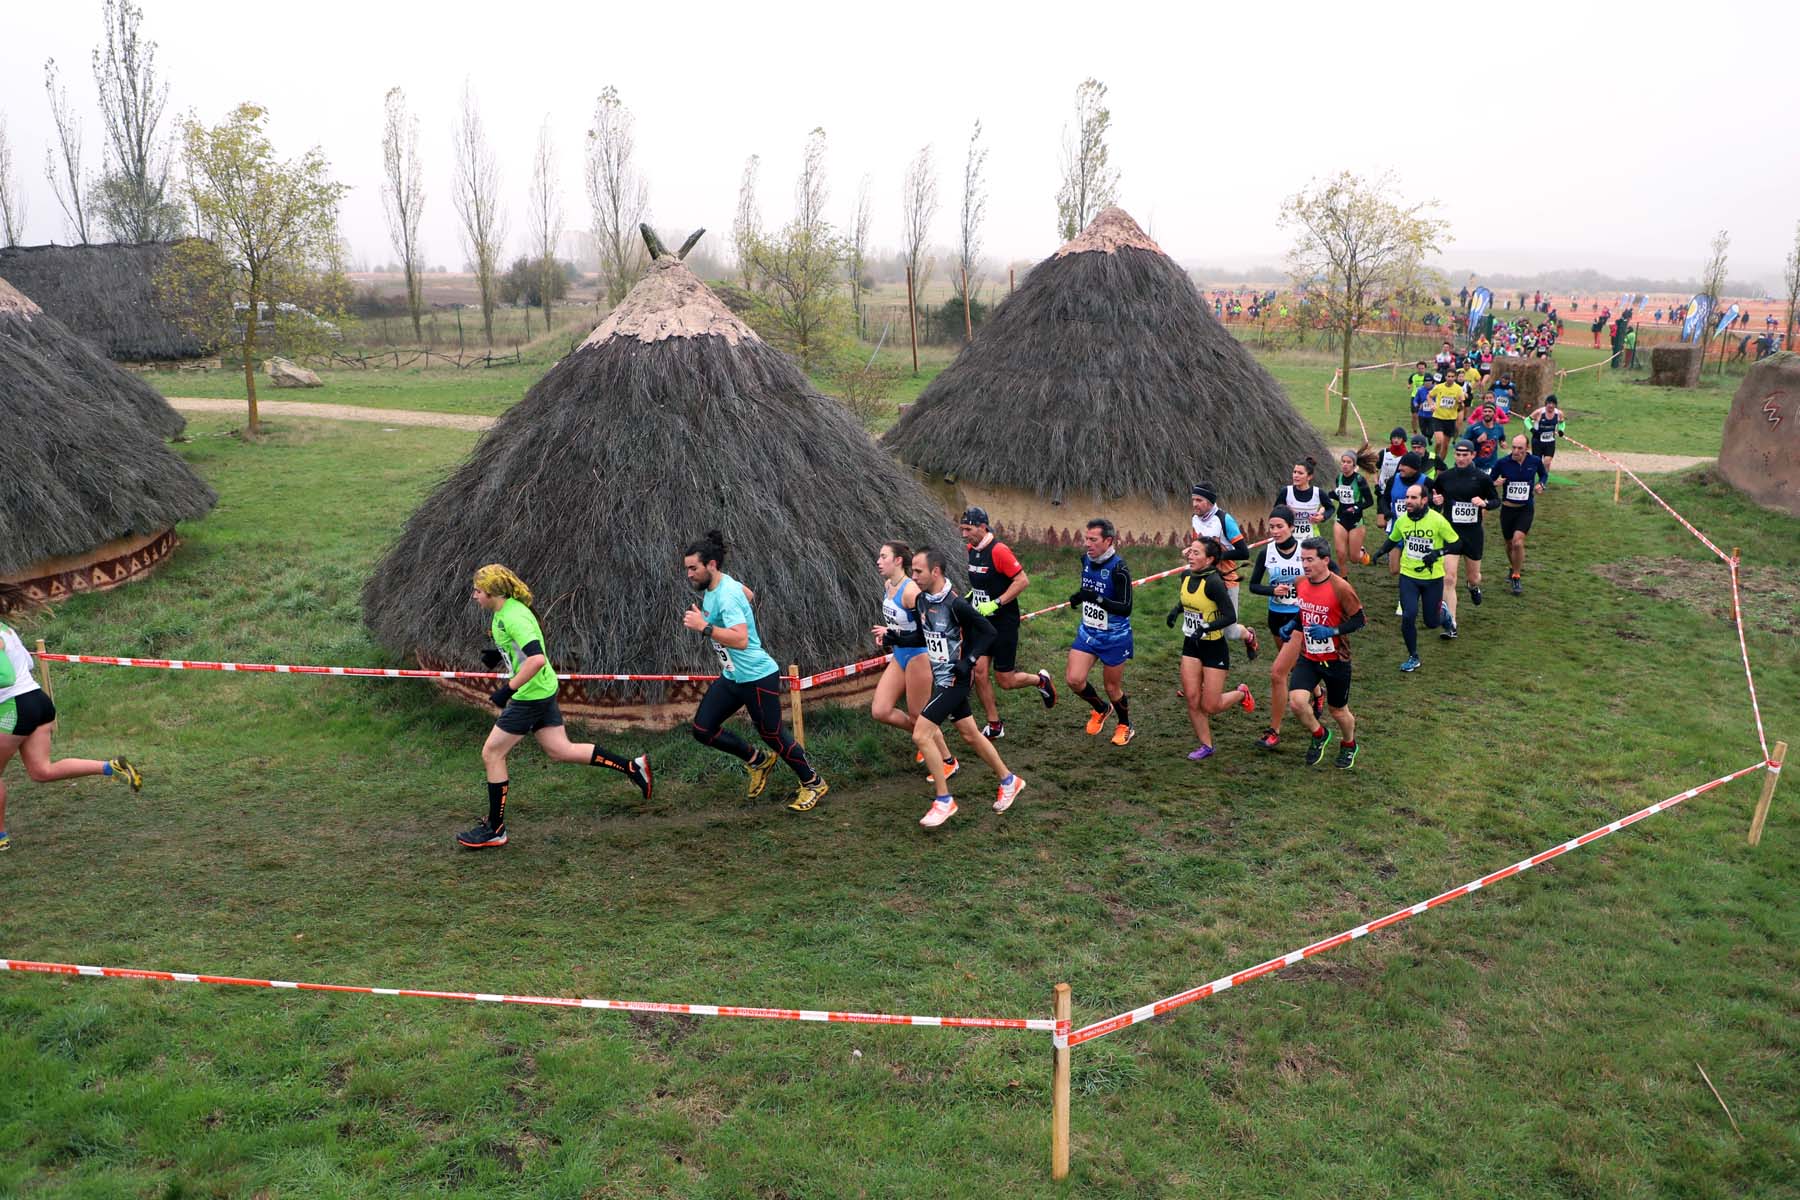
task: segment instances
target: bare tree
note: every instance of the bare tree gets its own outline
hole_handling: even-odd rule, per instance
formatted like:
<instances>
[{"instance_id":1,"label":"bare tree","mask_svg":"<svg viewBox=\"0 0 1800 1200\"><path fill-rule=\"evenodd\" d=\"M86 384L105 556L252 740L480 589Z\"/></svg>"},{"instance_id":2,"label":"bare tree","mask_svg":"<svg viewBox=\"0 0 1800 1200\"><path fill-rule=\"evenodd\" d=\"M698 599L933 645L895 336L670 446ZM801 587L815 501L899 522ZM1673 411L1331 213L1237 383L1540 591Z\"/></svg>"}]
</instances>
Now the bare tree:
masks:
<instances>
[{"instance_id":1,"label":"bare tree","mask_svg":"<svg viewBox=\"0 0 1800 1200\"><path fill-rule=\"evenodd\" d=\"M105 42L92 52L92 67L99 97L105 139L106 164L92 201L99 217L115 239L135 242L167 240L180 235L184 215L169 186L172 147L157 131L168 100L168 85L159 78L156 65L156 43L140 36L142 10L128 0L104 0Z\"/></svg>"},{"instance_id":2,"label":"bare tree","mask_svg":"<svg viewBox=\"0 0 1800 1200\"><path fill-rule=\"evenodd\" d=\"M22 244L26 214L26 205L23 193L19 190L11 147L4 115L0 113L0 245L11 246Z\"/></svg>"},{"instance_id":3,"label":"bare tree","mask_svg":"<svg viewBox=\"0 0 1800 1200\"><path fill-rule=\"evenodd\" d=\"M1341 399L1337 434L1346 434L1352 377L1350 369L1355 330L1385 305L1415 265L1447 239L1447 223L1424 214L1430 203L1407 205L1392 198L1393 178L1385 174L1370 182L1347 170L1286 199L1279 222L1296 229L1296 241L1288 255L1288 269L1299 297L1317 307L1342 339Z\"/></svg>"},{"instance_id":4,"label":"bare tree","mask_svg":"<svg viewBox=\"0 0 1800 1200\"><path fill-rule=\"evenodd\" d=\"M1792 351L1795 332L1797 311L1800 307L1800 222L1796 222L1794 246L1786 257L1783 280L1786 292L1786 331L1783 347ZM4 190L5 164L0 159L0 191Z\"/></svg>"},{"instance_id":5,"label":"bare tree","mask_svg":"<svg viewBox=\"0 0 1800 1200\"><path fill-rule=\"evenodd\" d=\"M383 135L383 172L382 201L392 247L399 259L404 276L408 306L417 340L422 340L422 249L418 233L424 200L421 161L419 155L419 120L408 111L402 89L396 86L386 93Z\"/></svg>"},{"instance_id":6,"label":"bare tree","mask_svg":"<svg viewBox=\"0 0 1800 1200\"><path fill-rule=\"evenodd\" d=\"M986 200L983 175L988 149L981 144L982 124L977 119L967 148L959 226L959 279L954 282L960 299L968 300L962 293L969 282L977 280L981 245L981 227L984 219Z\"/></svg>"},{"instance_id":7,"label":"bare tree","mask_svg":"<svg viewBox=\"0 0 1800 1200\"><path fill-rule=\"evenodd\" d=\"M847 267L858 336L862 336L863 330L862 304L863 280L867 271L867 260L872 221L871 177L866 175L860 180L851 228L852 234L848 246Z\"/></svg>"},{"instance_id":8,"label":"bare tree","mask_svg":"<svg viewBox=\"0 0 1800 1200\"><path fill-rule=\"evenodd\" d=\"M755 256L756 244L761 235L761 216L756 197L756 189L760 167L760 155L752 154L747 158L742 174L732 230L733 247L737 258L743 287L749 292L755 289Z\"/></svg>"},{"instance_id":9,"label":"bare tree","mask_svg":"<svg viewBox=\"0 0 1800 1200\"><path fill-rule=\"evenodd\" d=\"M539 289L547 331L552 323L552 297L555 290L553 276L561 270L555 254L563 229L564 218L555 152L548 113L540 128L534 162L529 214L533 247L537 255L541 283Z\"/></svg>"},{"instance_id":10,"label":"bare tree","mask_svg":"<svg viewBox=\"0 0 1800 1200\"><path fill-rule=\"evenodd\" d=\"M840 294L845 246L823 215L830 194L825 173L826 133L817 127L809 135L800 175L795 184L795 218L777 234L753 240L755 270L765 285L757 297L756 315L771 341L796 356L807 371L825 362L837 347L848 324Z\"/></svg>"},{"instance_id":11,"label":"bare tree","mask_svg":"<svg viewBox=\"0 0 1800 1200\"><path fill-rule=\"evenodd\" d=\"M1090 77L1077 86L1075 97L1075 132L1064 129L1062 179L1057 196L1058 230L1064 241L1073 239L1099 211L1115 202L1119 172L1110 165L1106 139L1110 124L1110 111L1105 105L1107 85Z\"/></svg>"},{"instance_id":12,"label":"bare tree","mask_svg":"<svg viewBox=\"0 0 1800 1200\"><path fill-rule=\"evenodd\" d=\"M476 274L487 344L493 345L493 318L496 305L498 264L505 236L505 220L499 204L499 174L495 155L485 135L472 83L466 81L458 120L453 137L454 167L454 206L462 225L465 250Z\"/></svg>"},{"instance_id":13,"label":"bare tree","mask_svg":"<svg viewBox=\"0 0 1800 1200\"><path fill-rule=\"evenodd\" d=\"M604 87L596 102L593 127L588 131L585 181L592 214L592 228L598 253L600 289L610 306L619 303L648 266L645 250L637 228L649 219L647 184L637 172L634 163L634 120L615 87Z\"/></svg>"},{"instance_id":14,"label":"bare tree","mask_svg":"<svg viewBox=\"0 0 1800 1200\"><path fill-rule=\"evenodd\" d=\"M91 242L88 204L91 182L82 165L83 135L79 118L70 108L66 90L61 87L55 62L52 58L45 61L45 87L48 94L57 135L55 148L46 148L45 175L64 214L69 233L82 245Z\"/></svg>"},{"instance_id":15,"label":"bare tree","mask_svg":"<svg viewBox=\"0 0 1800 1200\"><path fill-rule=\"evenodd\" d=\"M930 145L920 149L908 167L903 179L902 196L902 252L905 263L912 273L916 309L916 297L922 293L934 265L928 254L927 242L938 205L936 178L932 163Z\"/></svg>"},{"instance_id":16,"label":"bare tree","mask_svg":"<svg viewBox=\"0 0 1800 1200\"><path fill-rule=\"evenodd\" d=\"M1696 332L1696 340L1700 348L1700 360L1702 364L1718 317L1723 308L1722 296L1727 280L1730 233L1725 230L1719 230L1709 244L1709 256L1701 275L1701 292L1710 299L1711 309L1700 322ZM1721 358L1720 369L1722 373L1723 362Z\"/></svg>"}]
</instances>

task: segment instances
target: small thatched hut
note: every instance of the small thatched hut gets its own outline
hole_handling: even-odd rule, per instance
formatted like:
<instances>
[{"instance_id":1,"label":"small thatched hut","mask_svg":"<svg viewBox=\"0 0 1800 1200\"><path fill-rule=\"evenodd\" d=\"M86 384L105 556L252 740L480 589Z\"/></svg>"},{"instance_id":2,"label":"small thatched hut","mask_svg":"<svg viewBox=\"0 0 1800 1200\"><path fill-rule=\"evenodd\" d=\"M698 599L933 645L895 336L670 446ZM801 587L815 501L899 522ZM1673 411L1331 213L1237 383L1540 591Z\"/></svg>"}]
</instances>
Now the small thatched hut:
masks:
<instances>
[{"instance_id":1,"label":"small thatched hut","mask_svg":"<svg viewBox=\"0 0 1800 1200\"><path fill-rule=\"evenodd\" d=\"M74 593L109 589L151 570L176 547L175 523L204 516L216 504L217 496L162 439L181 429L181 420L153 390L103 358L0 277L0 582L28 604L56 602Z\"/></svg>"},{"instance_id":2,"label":"small thatched hut","mask_svg":"<svg viewBox=\"0 0 1800 1200\"><path fill-rule=\"evenodd\" d=\"M155 280L175 243L150 242L70 246L49 245L0 249L0 273L50 314L113 360L128 362L148 362L200 358L210 349L174 321L158 302Z\"/></svg>"},{"instance_id":3,"label":"small thatched hut","mask_svg":"<svg viewBox=\"0 0 1800 1200\"><path fill-rule=\"evenodd\" d=\"M1265 515L1275 490L1288 483L1292 464L1310 454L1324 473L1336 470L1320 437L1293 407L1281 387L1210 314L1191 279L1119 208L1107 208L1076 238L1037 265L952 364L931 382L882 442L933 481L947 478L953 489L950 507L979 503L1012 536L1055 542L1076 539L1089 516L1108 515L1128 542L1159 544L1186 538L1191 486L1200 477L1213 481L1227 510L1253 526Z\"/></svg>"},{"instance_id":4,"label":"small thatched hut","mask_svg":"<svg viewBox=\"0 0 1800 1200\"><path fill-rule=\"evenodd\" d=\"M792 360L763 341L646 230L653 258L647 274L579 347L549 370L483 437L470 456L416 511L363 590L364 619L380 641L431 666L478 670L489 621L469 599L472 571L484 562L505 562L532 586L555 666L564 671L651 674L716 672L715 658L679 619L696 598L681 572L681 547L710 529L722 530L730 547L724 567L756 592L759 631L770 653L809 672L868 657L879 597L872 556L888 538L955 551L958 537L938 505L910 474L884 455L839 402L819 394ZM567 713L606 723L672 725L687 720L703 685L565 685L559 696ZM843 681L839 695L862 693L871 676Z\"/></svg>"}]
</instances>

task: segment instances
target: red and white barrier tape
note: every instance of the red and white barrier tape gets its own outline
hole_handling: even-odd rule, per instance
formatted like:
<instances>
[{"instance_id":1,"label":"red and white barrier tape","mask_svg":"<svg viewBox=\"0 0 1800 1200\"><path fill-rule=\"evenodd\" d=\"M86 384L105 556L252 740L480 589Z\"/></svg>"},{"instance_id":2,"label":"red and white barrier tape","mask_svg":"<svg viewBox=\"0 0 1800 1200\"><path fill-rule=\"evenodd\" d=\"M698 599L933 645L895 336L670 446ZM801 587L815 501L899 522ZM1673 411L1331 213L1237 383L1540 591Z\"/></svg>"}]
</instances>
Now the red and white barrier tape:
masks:
<instances>
[{"instance_id":1,"label":"red and white barrier tape","mask_svg":"<svg viewBox=\"0 0 1800 1200\"><path fill-rule=\"evenodd\" d=\"M1677 521L1721 559L1728 561L1730 557L1703 533L1665 501L1634 472L1620 461L1564 433L1563 439L1613 465L1631 479Z\"/></svg>"},{"instance_id":2,"label":"red and white barrier tape","mask_svg":"<svg viewBox=\"0 0 1800 1200\"><path fill-rule=\"evenodd\" d=\"M21 972L166 982L191 983L365 995L396 996L444 1000L685 1015L819 1022L1055 1032L1056 1021L1046 1018L943 1017L895 1014L555 997L328 984L20 960L0 959L0 970Z\"/></svg>"},{"instance_id":3,"label":"red and white barrier tape","mask_svg":"<svg viewBox=\"0 0 1800 1200\"><path fill-rule=\"evenodd\" d=\"M1523 860L1438 895L1249 968L1067 1033L1055 1033L1056 1045L1075 1046L1141 1022L1321 954L1523 872L1659 812L1756 771L1774 768L1766 759L1656 803Z\"/></svg>"},{"instance_id":4,"label":"red and white barrier tape","mask_svg":"<svg viewBox=\"0 0 1800 1200\"><path fill-rule=\"evenodd\" d=\"M1737 558L1727 558L1732 595L1733 620L1739 642L1741 659L1745 671L1758 738L1765 759L1770 758L1770 748L1767 740L1748 654L1741 608Z\"/></svg>"},{"instance_id":5,"label":"red and white barrier tape","mask_svg":"<svg viewBox=\"0 0 1800 1200\"><path fill-rule=\"evenodd\" d=\"M1580 372L1605 366L1620 356L1620 352L1616 352L1605 359L1579 368L1569 369L1557 369L1556 374L1559 379Z\"/></svg>"},{"instance_id":6,"label":"red and white barrier tape","mask_svg":"<svg viewBox=\"0 0 1800 1200\"><path fill-rule=\"evenodd\" d=\"M1343 377L1341 367L1334 375L1332 380L1327 386L1328 402L1330 395L1337 395L1348 403L1358 422L1361 431L1364 444L1369 444L1369 435L1359 409L1348 394L1337 389L1337 383ZM1357 370L1374 368L1352 368L1353 372Z\"/></svg>"}]
</instances>

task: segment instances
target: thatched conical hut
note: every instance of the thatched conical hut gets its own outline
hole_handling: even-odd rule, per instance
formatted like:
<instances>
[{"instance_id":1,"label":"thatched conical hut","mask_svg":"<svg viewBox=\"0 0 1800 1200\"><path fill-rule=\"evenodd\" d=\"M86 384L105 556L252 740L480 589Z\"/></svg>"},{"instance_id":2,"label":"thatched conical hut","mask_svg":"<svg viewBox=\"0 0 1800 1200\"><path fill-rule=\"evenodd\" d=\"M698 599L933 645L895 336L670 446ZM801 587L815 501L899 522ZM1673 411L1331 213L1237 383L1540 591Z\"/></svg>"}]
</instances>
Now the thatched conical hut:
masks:
<instances>
[{"instance_id":1,"label":"thatched conical hut","mask_svg":"<svg viewBox=\"0 0 1800 1200\"><path fill-rule=\"evenodd\" d=\"M176 546L175 524L204 516L218 500L212 489L162 440L182 428L181 418L151 389L99 355L5 280L0 278L0 584L28 604L56 602L74 593L109 589L139 576L161 562Z\"/></svg>"},{"instance_id":2,"label":"thatched conical hut","mask_svg":"<svg viewBox=\"0 0 1800 1200\"><path fill-rule=\"evenodd\" d=\"M700 235L671 255L645 230L654 257L647 274L579 347L549 370L482 438L469 457L414 513L362 592L365 621L383 644L432 666L476 669L488 636L487 618L470 601L470 578L481 563L504 562L528 581L558 670L612 673L714 673L715 657L679 620L695 597L681 572L681 547L710 529L722 530L730 546L725 568L756 591L759 631L770 653L809 672L868 657L879 592L872 557L884 539L955 549L957 535L933 497L879 448L839 402L817 393L797 365L735 317L680 259ZM559 697L567 714L605 723L671 725L686 721L704 685L565 685ZM839 695L861 693L871 677L846 680Z\"/></svg>"},{"instance_id":3,"label":"thatched conical hut","mask_svg":"<svg viewBox=\"0 0 1800 1200\"><path fill-rule=\"evenodd\" d=\"M882 444L933 481L951 485L950 508L977 503L1012 536L1059 543L1080 536L1083 523L1096 514L1112 518L1127 543L1180 542L1189 529L1191 483L1204 477L1214 483L1227 510L1254 526L1296 462L1310 454L1324 473L1334 469L1323 441L1293 407L1279 383L1212 317L1191 279L1124 211L1108 207L1076 238L1037 265L950 366L931 382L885 437Z\"/></svg>"},{"instance_id":4,"label":"thatched conical hut","mask_svg":"<svg viewBox=\"0 0 1800 1200\"><path fill-rule=\"evenodd\" d=\"M176 243L148 242L69 246L49 245L0 249L0 273L54 317L109 358L127 363L193 359L211 352L197 336L183 329L158 301L156 279Z\"/></svg>"}]
</instances>

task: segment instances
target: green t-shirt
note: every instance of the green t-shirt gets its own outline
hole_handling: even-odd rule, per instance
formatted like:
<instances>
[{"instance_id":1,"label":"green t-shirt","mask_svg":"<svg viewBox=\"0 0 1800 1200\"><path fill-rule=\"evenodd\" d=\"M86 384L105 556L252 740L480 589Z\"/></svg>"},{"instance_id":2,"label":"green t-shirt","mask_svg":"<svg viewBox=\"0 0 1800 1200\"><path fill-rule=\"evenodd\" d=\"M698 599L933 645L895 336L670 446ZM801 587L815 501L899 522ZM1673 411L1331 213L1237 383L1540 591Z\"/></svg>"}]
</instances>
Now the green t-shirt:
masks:
<instances>
[{"instance_id":1,"label":"green t-shirt","mask_svg":"<svg viewBox=\"0 0 1800 1200\"><path fill-rule=\"evenodd\" d=\"M1388 539L1401 547L1401 573L1415 579L1430 580L1443 577L1445 572L1441 560L1435 561L1427 568L1422 561L1424 553L1429 549L1443 550L1444 546L1457 539L1453 527L1439 511L1428 509L1423 516L1416 518L1405 512L1393 523Z\"/></svg>"},{"instance_id":2,"label":"green t-shirt","mask_svg":"<svg viewBox=\"0 0 1800 1200\"><path fill-rule=\"evenodd\" d=\"M527 657L524 647L534 642L538 643L546 657L546 662L515 694L514 698L523 701L539 700L555 696L558 685L556 675L550 663L539 625L531 609L516 599L509 597L492 617L491 626L492 637L514 675Z\"/></svg>"}]
</instances>

